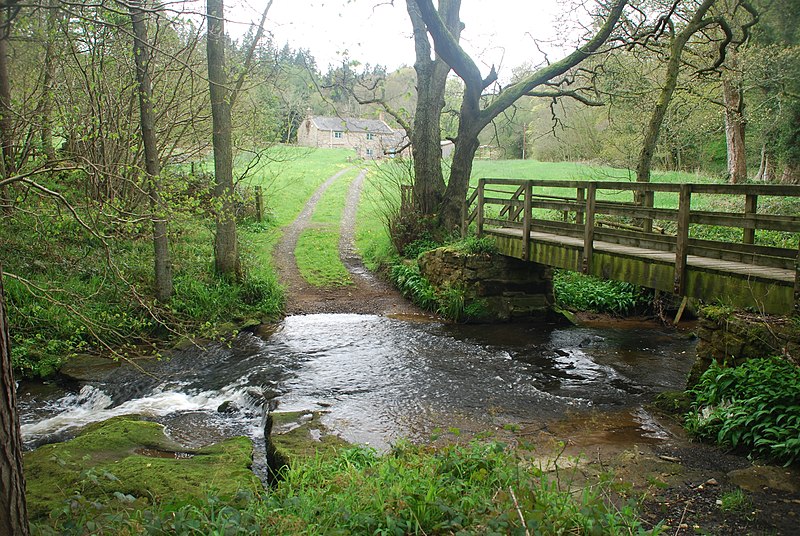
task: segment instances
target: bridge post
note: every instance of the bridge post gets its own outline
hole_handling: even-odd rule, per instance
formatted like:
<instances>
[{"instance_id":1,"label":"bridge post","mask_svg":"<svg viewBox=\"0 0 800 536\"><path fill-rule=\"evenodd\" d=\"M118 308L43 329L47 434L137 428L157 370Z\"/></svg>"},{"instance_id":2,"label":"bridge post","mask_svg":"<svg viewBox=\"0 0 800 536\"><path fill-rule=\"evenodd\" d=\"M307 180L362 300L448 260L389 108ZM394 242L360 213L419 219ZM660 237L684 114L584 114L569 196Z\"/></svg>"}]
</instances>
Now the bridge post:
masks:
<instances>
[{"instance_id":1,"label":"bridge post","mask_svg":"<svg viewBox=\"0 0 800 536\"><path fill-rule=\"evenodd\" d=\"M258 222L262 222L263 220L264 204L262 186L255 186L255 201L256 217Z\"/></svg>"},{"instance_id":2,"label":"bridge post","mask_svg":"<svg viewBox=\"0 0 800 536\"><path fill-rule=\"evenodd\" d=\"M583 225L584 221L584 213L583 206L585 202L586 189L580 187L576 189L576 202L578 206L576 212L575 223L578 225Z\"/></svg>"},{"instance_id":3,"label":"bridge post","mask_svg":"<svg viewBox=\"0 0 800 536\"><path fill-rule=\"evenodd\" d=\"M747 194L745 201L745 220L743 224L744 227L743 232L743 243L751 245L755 243L755 221L754 221L757 210L757 206L758 196L754 194Z\"/></svg>"},{"instance_id":4,"label":"bridge post","mask_svg":"<svg viewBox=\"0 0 800 536\"><path fill-rule=\"evenodd\" d=\"M645 191L642 196L643 202L643 208L649 209L654 207L654 191ZM643 232L647 233L651 233L653 229L653 217L646 217L642 223Z\"/></svg>"},{"instance_id":5,"label":"bridge post","mask_svg":"<svg viewBox=\"0 0 800 536\"><path fill-rule=\"evenodd\" d=\"M478 184L477 211L476 221L477 227L476 233L479 238L483 235L484 213L485 182L485 178L480 178Z\"/></svg>"},{"instance_id":6,"label":"bridge post","mask_svg":"<svg viewBox=\"0 0 800 536\"><path fill-rule=\"evenodd\" d=\"M674 283L673 290L675 294L683 296L686 290L686 272L688 248L688 235L690 220L691 198L692 184L680 184L679 203L677 222L676 253L674 272Z\"/></svg>"},{"instance_id":7,"label":"bridge post","mask_svg":"<svg viewBox=\"0 0 800 536\"><path fill-rule=\"evenodd\" d=\"M522 240L523 238L522 259L526 261L530 260L531 236L530 238L532 215L532 199L533 187L531 182L527 181L525 185L524 197L523 232Z\"/></svg>"},{"instance_id":8,"label":"bridge post","mask_svg":"<svg viewBox=\"0 0 800 536\"><path fill-rule=\"evenodd\" d=\"M595 220L596 193L597 185L595 182L589 182L586 194L586 219L584 231L584 241L582 263L582 272L586 274L590 273L593 253L593 243Z\"/></svg>"}]
</instances>

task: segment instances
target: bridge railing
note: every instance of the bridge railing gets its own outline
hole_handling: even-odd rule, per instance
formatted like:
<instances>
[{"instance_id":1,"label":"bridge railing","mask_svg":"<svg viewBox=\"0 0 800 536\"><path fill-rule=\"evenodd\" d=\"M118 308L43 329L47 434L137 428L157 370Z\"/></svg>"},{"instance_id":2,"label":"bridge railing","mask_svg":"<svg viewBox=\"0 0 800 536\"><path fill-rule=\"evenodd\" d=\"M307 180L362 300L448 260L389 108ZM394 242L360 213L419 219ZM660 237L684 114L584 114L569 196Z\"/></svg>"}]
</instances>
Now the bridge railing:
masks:
<instances>
[{"instance_id":1,"label":"bridge railing","mask_svg":"<svg viewBox=\"0 0 800 536\"><path fill-rule=\"evenodd\" d=\"M599 241L675 253L674 293L684 294L687 260L690 255L795 271L795 293L800 296L800 243L800 186L766 185L736 185L533 180L481 178L465 204L463 233L474 222L479 236L491 227L522 228L523 258L529 258L532 231L583 239L582 272L590 272L595 241ZM793 214L776 213L774 198L794 198L798 201L787 205L796 208ZM705 234L699 231L706 226Z\"/></svg>"}]
</instances>

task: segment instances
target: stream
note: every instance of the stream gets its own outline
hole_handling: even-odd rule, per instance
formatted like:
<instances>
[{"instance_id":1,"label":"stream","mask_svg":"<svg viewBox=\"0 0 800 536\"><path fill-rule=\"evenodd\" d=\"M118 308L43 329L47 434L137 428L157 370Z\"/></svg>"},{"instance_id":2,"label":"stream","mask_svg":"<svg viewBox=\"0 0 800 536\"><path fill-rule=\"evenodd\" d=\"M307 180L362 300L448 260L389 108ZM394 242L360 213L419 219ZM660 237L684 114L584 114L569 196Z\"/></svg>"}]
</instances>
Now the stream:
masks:
<instances>
[{"instance_id":1,"label":"stream","mask_svg":"<svg viewBox=\"0 0 800 536\"><path fill-rule=\"evenodd\" d=\"M542 423L577 412L624 412L637 435L657 441L664 433L642 407L658 392L682 388L694 358L694 342L681 333L653 326L603 327L558 327L541 324L459 325L380 316L345 314L313 314L288 317L265 336L244 332L227 344L216 343L172 352L168 359L145 362L141 367L121 366L95 381L20 384L18 393L23 439L28 448L70 437L81 426L120 414L141 414L165 424L167 435L189 447L197 447L235 435L246 435L263 444L262 409L265 400L276 399L279 411L323 411L323 424L345 439L384 450L401 438L424 442L438 429L464 428L476 432L515 423ZM217 411L225 402L226 412Z\"/></svg>"}]
</instances>

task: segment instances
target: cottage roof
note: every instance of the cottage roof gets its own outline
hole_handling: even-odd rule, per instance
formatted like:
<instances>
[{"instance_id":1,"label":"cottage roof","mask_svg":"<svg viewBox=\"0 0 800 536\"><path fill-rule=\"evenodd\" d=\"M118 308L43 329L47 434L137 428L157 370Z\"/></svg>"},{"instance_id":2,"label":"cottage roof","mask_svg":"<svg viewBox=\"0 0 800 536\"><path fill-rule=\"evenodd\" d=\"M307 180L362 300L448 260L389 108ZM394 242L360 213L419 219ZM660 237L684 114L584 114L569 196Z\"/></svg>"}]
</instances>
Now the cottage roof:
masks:
<instances>
[{"instance_id":1,"label":"cottage roof","mask_svg":"<svg viewBox=\"0 0 800 536\"><path fill-rule=\"evenodd\" d=\"M383 142L385 146L398 149L404 145L411 143L405 130L403 129L397 129L392 132L392 134L383 138Z\"/></svg>"},{"instance_id":2,"label":"cottage roof","mask_svg":"<svg viewBox=\"0 0 800 536\"><path fill-rule=\"evenodd\" d=\"M361 133L393 134L394 130L383 121L378 119L361 119L342 117L332 117L312 116L311 119L319 130L330 131L343 131Z\"/></svg>"}]
</instances>

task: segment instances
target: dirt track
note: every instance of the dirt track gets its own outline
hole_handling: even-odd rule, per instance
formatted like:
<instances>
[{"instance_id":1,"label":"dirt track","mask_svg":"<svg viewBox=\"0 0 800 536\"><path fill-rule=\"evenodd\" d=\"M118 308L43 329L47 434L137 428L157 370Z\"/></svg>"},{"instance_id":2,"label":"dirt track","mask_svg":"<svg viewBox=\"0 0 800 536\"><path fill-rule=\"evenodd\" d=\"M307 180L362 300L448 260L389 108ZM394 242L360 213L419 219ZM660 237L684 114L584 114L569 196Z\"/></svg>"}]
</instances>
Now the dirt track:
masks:
<instances>
[{"instance_id":1,"label":"dirt track","mask_svg":"<svg viewBox=\"0 0 800 536\"><path fill-rule=\"evenodd\" d=\"M363 169L350 186L342 216L339 246L339 257L349 272L352 281L352 285L331 287L316 287L304 280L297 267L294 252L299 237L304 230L313 226L311 218L318 202L329 187L354 168L347 168L330 177L316 190L293 223L287 226L281 239L274 250L273 257L280 279L286 290L286 314L345 313L391 315L418 315L423 313L405 299L392 287L379 279L366 269L356 251L354 242L356 213L361 192L367 173Z\"/></svg>"}]
</instances>

